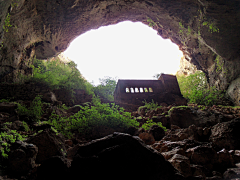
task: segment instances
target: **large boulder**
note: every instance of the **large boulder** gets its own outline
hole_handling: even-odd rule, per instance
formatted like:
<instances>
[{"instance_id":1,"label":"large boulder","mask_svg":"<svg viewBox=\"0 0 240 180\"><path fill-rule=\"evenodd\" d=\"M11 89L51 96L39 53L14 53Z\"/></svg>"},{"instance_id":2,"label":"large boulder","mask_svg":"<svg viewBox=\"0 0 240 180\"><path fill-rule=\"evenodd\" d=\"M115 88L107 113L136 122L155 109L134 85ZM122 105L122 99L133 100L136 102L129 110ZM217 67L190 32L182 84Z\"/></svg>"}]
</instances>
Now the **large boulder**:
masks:
<instances>
[{"instance_id":1,"label":"large boulder","mask_svg":"<svg viewBox=\"0 0 240 180\"><path fill-rule=\"evenodd\" d=\"M36 145L31 144L21 141L17 141L11 145L11 150L8 155L8 170L10 174L16 176L14 177L25 175L34 168L36 167L36 166L35 162L38 151L38 147L34 146Z\"/></svg>"},{"instance_id":2,"label":"large boulder","mask_svg":"<svg viewBox=\"0 0 240 180\"><path fill-rule=\"evenodd\" d=\"M47 129L30 138L27 142L36 145L38 148L38 152L36 160L36 162L41 164L43 162L49 158L53 156L64 156L66 153L66 149L64 145L64 137L59 133L55 132L51 129Z\"/></svg>"},{"instance_id":3,"label":"large boulder","mask_svg":"<svg viewBox=\"0 0 240 180\"><path fill-rule=\"evenodd\" d=\"M189 158L191 159L191 163L194 164L201 165L207 168L208 170L213 171L215 167L215 166L218 162L218 157L217 153L213 148L212 146L207 144L207 145L196 146L196 147L188 149L186 152L187 153Z\"/></svg>"},{"instance_id":4,"label":"large boulder","mask_svg":"<svg viewBox=\"0 0 240 180\"><path fill-rule=\"evenodd\" d=\"M229 117L229 115L213 110L210 109L205 111L202 110L197 107L179 106L181 107L173 107L169 112L170 119L171 125L176 125L180 127L181 128L186 128L193 124L197 126L198 127L207 127L212 126L218 123L225 122L233 119L235 117L233 116Z\"/></svg>"},{"instance_id":5,"label":"large boulder","mask_svg":"<svg viewBox=\"0 0 240 180\"><path fill-rule=\"evenodd\" d=\"M191 168L190 165L190 161L188 157L178 154L175 154L169 161L175 168L181 172L181 174L182 174L186 177L192 176Z\"/></svg>"},{"instance_id":6,"label":"large boulder","mask_svg":"<svg viewBox=\"0 0 240 180\"><path fill-rule=\"evenodd\" d=\"M115 133L100 139L99 139L78 147L77 154L73 159L72 164L70 169L71 177L78 178L86 176L90 179L96 178L111 179L119 178L118 179L162 179L169 180L175 179L175 180L183 178L175 168L167 161L164 158L160 153L143 143L138 137L126 134L120 133Z\"/></svg>"},{"instance_id":7,"label":"large boulder","mask_svg":"<svg viewBox=\"0 0 240 180\"><path fill-rule=\"evenodd\" d=\"M187 139L199 141L204 142L208 141L210 134L210 128L206 127L205 128L201 127L197 127L193 124L187 128L182 129L172 126L173 128L167 132L167 135L163 137L163 140L168 141L181 141L185 139Z\"/></svg>"},{"instance_id":8,"label":"large boulder","mask_svg":"<svg viewBox=\"0 0 240 180\"><path fill-rule=\"evenodd\" d=\"M160 141L165 135L165 131L161 127L157 125L152 125L154 126L151 126L149 130L149 134L153 135L153 136L156 141Z\"/></svg>"},{"instance_id":9,"label":"large boulder","mask_svg":"<svg viewBox=\"0 0 240 180\"><path fill-rule=\"evenodd\" d=\"M212 141L215 146L220 150L224 148L230 150L236 150L240 149L240 138L239 140L240 134L240 118L237 118L228 122L219 123L212 127L211 131L211 135L209 139L211 141Z\"/></svg>"}]
</instances>

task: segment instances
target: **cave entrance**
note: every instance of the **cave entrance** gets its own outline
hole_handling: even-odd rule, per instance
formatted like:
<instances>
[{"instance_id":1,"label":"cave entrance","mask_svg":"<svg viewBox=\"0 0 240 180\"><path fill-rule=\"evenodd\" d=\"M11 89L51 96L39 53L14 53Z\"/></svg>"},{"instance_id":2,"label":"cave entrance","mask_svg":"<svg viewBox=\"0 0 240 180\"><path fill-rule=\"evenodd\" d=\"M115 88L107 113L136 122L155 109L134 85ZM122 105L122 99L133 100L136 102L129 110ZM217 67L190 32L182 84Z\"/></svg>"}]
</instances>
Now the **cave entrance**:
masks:
<instances>
[{"instance_id":1,"label":"cave entrance","mask_svg":"<svg viewBox=\"0 0 240 180\"><path fill-rule=\"evenodd\" d=\"M103 26L96 30L92 30L85 33L76 38L70 45L68 49L63 53L76 63L79 70L84 77L95 85L99 84L99 78L110 77L122 79L156 79L157 74L163 73L168 74L175 74L179 68L180 60L183 55L176 44L172 43L169 39L166 40L161 38L154 29L140 22L125 21L114 25Z\"/></svg>"}]
</instances>

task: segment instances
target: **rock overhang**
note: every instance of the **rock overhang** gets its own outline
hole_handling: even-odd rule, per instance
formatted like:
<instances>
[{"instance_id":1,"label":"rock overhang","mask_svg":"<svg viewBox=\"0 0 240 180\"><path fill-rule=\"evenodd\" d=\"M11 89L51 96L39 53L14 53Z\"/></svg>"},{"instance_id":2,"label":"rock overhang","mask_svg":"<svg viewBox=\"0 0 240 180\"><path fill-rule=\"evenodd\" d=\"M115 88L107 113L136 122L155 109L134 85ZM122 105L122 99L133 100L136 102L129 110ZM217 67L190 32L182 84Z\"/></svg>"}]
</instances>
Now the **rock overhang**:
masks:
<instances>
[{"instance_id":1,"label":"rock overhang","mask_svg":"<svg viewBox=\"0 0 240 180\"><path fill-rule=\"evenodd\" d=\"M135 0L124 1L122 0L102 1L90 0L67 0L45 1L8 0L0 2L0 15L1 21L0 36L3 43L0 52L0 72L1 81L15 81L18 72L22 72L31 57L35 55L40 59L45 59L56 55L65 50L73 39L87 31L93 29L127 20L134 21L138 21L151 26L164 38L168 38L179 46L188 61L196 65L198 69L203 71L209 80L211 86L215 85L220 89L226 89L231 81L235 79L239 76L240 70L237 68L239 64L239 53L240 45L238 32L240 28L238 17L240 16L239 8L240 4L237 0L229 2L223 1L216 1L165 0L153 0L149 1ZM6 22L7 15L10 15L10 25L6 33ZM221 64L221 72L217 71Z\"/></svg>"}]
</instances>

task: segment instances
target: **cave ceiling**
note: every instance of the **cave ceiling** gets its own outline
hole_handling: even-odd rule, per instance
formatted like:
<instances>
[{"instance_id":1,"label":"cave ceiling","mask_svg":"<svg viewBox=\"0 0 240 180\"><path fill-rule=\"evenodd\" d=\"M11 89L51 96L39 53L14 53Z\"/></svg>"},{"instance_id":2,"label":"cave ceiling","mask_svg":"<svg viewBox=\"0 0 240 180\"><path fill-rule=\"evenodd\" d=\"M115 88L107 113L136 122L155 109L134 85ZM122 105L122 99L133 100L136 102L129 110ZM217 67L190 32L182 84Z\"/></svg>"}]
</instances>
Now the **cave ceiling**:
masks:
<instances>
[{"instance_id":1,"label":"cave ceiling","mask_svg":"<svg viewBox=\"0 0 240 180\"><path fill-rule=\"evenodd\" d=\"M153 0L149 1L139 0L53 0L49 1L45 0L0 0L0 41L1 45L0 54L0 77L1 81L13 80L17 73L24 72L29 63L29 59L34 56L39 59L46 59L55 56L61 52L65 51L71 42L78 36L90 30L128 20L135 22L141 22L154 28L162 38L169 39L180 47L188 61L195 65L206 74L211 85L215 85L222 89L226 89L229 83L239 76L239 66L240 46L239 36L240 24L240 2L236 0L229 1L223 0ZM217 73L216 69L221 65L221 71ZM224 77L227 73L228 77ZM216 62L217 58L218 64Z\"/></svg>"}]
</instances>

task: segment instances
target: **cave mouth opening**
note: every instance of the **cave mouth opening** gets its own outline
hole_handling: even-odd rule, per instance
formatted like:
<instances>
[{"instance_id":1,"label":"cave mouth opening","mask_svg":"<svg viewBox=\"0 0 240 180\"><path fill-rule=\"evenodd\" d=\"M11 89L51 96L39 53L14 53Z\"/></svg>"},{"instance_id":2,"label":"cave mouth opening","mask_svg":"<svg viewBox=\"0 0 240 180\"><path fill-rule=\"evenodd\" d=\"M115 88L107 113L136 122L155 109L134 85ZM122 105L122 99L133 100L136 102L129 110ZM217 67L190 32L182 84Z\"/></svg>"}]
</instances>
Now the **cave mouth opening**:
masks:
<instances>
[{"instance_id":1,"label":"cave mouth opening","mask_svg":"<svg viewBox=\"0 0 240 180\"><path fill-rule=\"evenodd\" d=\"M90 82L94 85L99 85L99 78L111 77L117 79L155 79L160 73L171 74L175 74L179 68L180 60L184 54L179 49L179 47L168 39L164 39L159 35L158 35L156 30L140 22L124 21L114 25L103 26L95 30L91 30L81 35L74 39L64 54L66 56L75 62L82 75Z\"/></svg>"}]
</instances>

